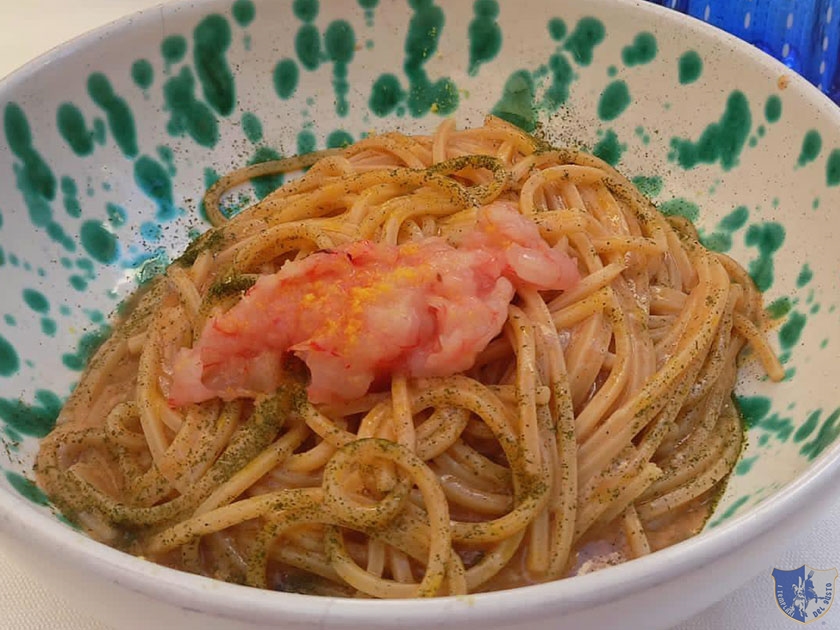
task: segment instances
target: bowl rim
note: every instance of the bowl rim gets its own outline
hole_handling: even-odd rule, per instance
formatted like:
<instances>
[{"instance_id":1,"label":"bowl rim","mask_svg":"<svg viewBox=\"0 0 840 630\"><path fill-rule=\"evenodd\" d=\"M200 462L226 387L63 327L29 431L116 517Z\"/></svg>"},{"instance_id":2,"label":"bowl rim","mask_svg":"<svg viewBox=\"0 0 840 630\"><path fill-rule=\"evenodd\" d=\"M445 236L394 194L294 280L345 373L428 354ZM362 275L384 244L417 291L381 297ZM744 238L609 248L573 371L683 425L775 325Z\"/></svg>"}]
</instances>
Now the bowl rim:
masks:
<instances>
[{"instance_id":1,"label":"bowl rim","mask_svg":"<svg viewBox=\"0 0 840 630\"><path fill-rule=\"evenodd\" d=\"M838 494L832 483L840 474L840 440L811 463L809 467L759 505L713 529L647 556L589 574L535 585L494 592L436 598L434 606L426 606L422 600L360 600L295 594L250 588L164 567L111 548L47 516L11 491L0 487L0 531L12 534L16 539L60 552L65 560L123 587L178 608L196 610L226 619L277 624L278 618L291 623L320 623L327 617L341 619L344 624L393 625L394 613L411 618L412 622L433 622L445 618L449 623L522 620L522 611L539 609L541 617L600 603L606 591L614 601L672 579L704 564L708 564L775 527L785 519L819 498L826 507L831 503L823 500L827 494ZM755 47L699 19L641 0L589 0L592 5L636 11L704 40L725 44L737 56L790 79L787 90L817 109L827 124L840 128L840 108L799 74ZM194 0L188 4L177 0L169 1L129 14L78 36L47 51L0 79L0 99L34 73L102 40L116 38L123 31L161 19L166 13L205 14L227 0Z\"/></svg>"}]
</instances>

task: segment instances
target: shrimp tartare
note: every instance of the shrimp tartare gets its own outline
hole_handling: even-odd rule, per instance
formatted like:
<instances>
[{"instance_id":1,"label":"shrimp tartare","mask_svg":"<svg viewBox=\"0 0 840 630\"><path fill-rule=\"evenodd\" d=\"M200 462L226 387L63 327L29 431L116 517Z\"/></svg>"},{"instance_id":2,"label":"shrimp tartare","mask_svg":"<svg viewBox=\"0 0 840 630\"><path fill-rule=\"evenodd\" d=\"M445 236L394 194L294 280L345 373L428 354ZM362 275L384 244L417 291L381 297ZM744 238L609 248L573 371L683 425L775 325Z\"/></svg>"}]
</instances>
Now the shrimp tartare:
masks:
<instances>
[{"instance_id":1,"label":"shrimp tartare","mask_svg":"<svg viewBox=\"0 0 840 630\"><path fill-rule=\"evenodd\" d=\"M479 352L501 332L517 288L528 287L543 290L565 290L574 286L580 276L575 262L566 254L547 245L536 225L509 203L498 202L479 209L475 228L456 246L436 236L396 245L358 241L287 262L274 274L261 276L239 302L228 311L209 319L193 347L181 349L174 358L169 401L175 406L216 398L229 399L273 391L281 383L283 356L290 352L304 361L310 372L309 399L316 403L356 399L393 374L418 377L447 376L471 368Z\"/></svg>"}]
</instances>

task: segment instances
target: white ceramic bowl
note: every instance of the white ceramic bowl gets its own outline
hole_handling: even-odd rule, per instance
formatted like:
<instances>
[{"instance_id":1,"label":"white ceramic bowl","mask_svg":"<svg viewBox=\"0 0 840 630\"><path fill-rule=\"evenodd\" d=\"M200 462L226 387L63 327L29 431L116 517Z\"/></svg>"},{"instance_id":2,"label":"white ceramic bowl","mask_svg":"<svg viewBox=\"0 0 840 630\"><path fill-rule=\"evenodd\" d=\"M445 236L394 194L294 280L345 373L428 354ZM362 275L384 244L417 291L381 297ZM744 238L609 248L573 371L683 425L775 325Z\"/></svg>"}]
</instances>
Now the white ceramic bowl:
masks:
<instances>
[{"instance_id":1,"label":"white ceramic bowl","mask_svg":"<svg viewBox=\"0 0 840 630\"><path fill-rule=\"evenodd\" d=\"M0 84L4 126L0 146L0 288L0 440L0 527L9 552L90 612L119 628L393 627L574 628L664 628L694 614L743 582L823 507L838 468L838 387L832 371L840 358L837 230L840 201L840 109L770 57L704 24L641 2L619 0L447 3L442 10L429 0L340 3L203 0L152 9L84 36L34 61ZM702 535L645 558L585 576L519 590L433 601L347 601L253 590L162 568L95 543L62 523L28 479L39 436L49 429L106 314L145 277L159 270L204 224L195 206L208 180L246 161L341 143L369 130L429 131L446 113L463 125L478 124L488 110L540 128L547 140L589 147L635 178L663 209L696 217L705 240L746 264L781 319L773 339L789 372L784 383L772 386L750 371L738 389L749 425L749 444L713 517Z\"/></svg>"}]
</instances>

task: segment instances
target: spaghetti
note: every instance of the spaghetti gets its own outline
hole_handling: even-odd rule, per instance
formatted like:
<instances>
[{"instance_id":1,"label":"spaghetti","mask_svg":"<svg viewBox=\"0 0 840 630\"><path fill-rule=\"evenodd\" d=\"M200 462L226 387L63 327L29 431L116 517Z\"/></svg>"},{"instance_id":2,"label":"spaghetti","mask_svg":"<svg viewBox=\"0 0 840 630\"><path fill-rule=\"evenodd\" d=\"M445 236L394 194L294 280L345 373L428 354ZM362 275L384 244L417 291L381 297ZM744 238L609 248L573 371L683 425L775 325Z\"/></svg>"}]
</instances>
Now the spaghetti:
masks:
<instances>
[{"instance_id":1,"label":"spaghetti","mask_svg":"<svg viewBox=\"0 0 840 630\"><path fill-rule=\"evenodd\" d=\"M166 272L133 297L131 307L90 363L36 459L37 480L61 510L98 540L168 566L256 587L325 595L401 598L471 593L559 579L646 554L698 533L740 452L743 431L731 399L740 351L749 343L773 380L784 374L760 332L764 324L761 297L744 270L726 256L704 249L688 221L664 217L620 174L596 158L573 150L552 148L492 116L480 128L459 130L448 120L430 137L390 133L369 137L347 148L242 169L223 178L204 200L213 225ZM337 252L353 260L361 241L373 252L414 252L430 241L450 258L479 242L483 256L509 256L512 240L484 246L501 225L512 221L537 240L514 273L501 264L493 286L507 288L497 329L476 345L465 370L423 372L415 359L379 364L349 396L342 396L341 377L327 396L312 395L319 369L300 352L300 339L277 346L275 331L265 329L243 356L240 342L249 323L237 318L269 282L282 284L299 271L304 282ZM253 177L305 168L310 170L231 218L222 210L222 195ZM533 252L573 261L574 282L539 284L525 267ZM390 291L397 277L417 278L417 266L382 271L370 284L345 290L369 296L376 281ZM203 394L176 397L182 357ZM206 352L215 329L234 350L218 351L213 375ZM304 294L295 297L296 318L315 318ZM490 209L503 206L517 210L496 220ZM375 330L360 342L364 348L378 343ZM327 330L342 314L321 317ZM470 323L452 322L458 335ZM489 273L483 261L472 274ZM234 355L248 358L233 369Z\"/></svg>"}]
</instances>

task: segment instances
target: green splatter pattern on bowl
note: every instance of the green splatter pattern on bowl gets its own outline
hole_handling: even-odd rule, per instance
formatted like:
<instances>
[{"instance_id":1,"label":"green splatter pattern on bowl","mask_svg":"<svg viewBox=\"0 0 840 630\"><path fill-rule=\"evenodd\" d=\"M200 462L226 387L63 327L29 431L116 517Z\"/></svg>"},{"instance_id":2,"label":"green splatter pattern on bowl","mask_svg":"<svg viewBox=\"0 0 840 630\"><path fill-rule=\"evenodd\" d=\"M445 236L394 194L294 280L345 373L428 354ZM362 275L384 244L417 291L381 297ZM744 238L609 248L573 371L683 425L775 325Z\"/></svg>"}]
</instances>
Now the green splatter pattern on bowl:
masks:
<instances>
[{"instance_id":1,"label":"green splatter pattern on bowl","mask_svg":"<svg viewBox=\"0 0 840 630\"><path fill-rule=\"evenodd\" d=\"M787 371L783 384L770 384L753 362L745 363L738 392L749 441L709 525L710 529L746 512L788 484L836 444L840 432L840 401L831 368L840 360L840 250L831 239L840 200L840 129L819 121L818 110L833 105L805 100L784 68L769 62L732 66L727 45L711 38L685 42L659 13L643 23L633 9L567 1L524 7L495 0L440 4L431 0L332 2L207 1L201 14L181 3L141 14L119 40L90 41L65 60L58 53L35 62L28 77L13 75L4 86L0 164L0 285L4 294L0 310L0 484L46 510L50 503L30 480L33 456L89 357L109 330L108 319L126 296L157 273L207 226L200 202L203 191L222 174L240 165L350 143L374 131L428 132L448 115L464 126L477 125L489 111L555 143L586 148L622 170L667 213L697 221L704 244L740 260L764 292L774 324L770 335ZM277 177L255 181L240 204L260 198L283 181Z\"/></svg>"}]
</instances>

